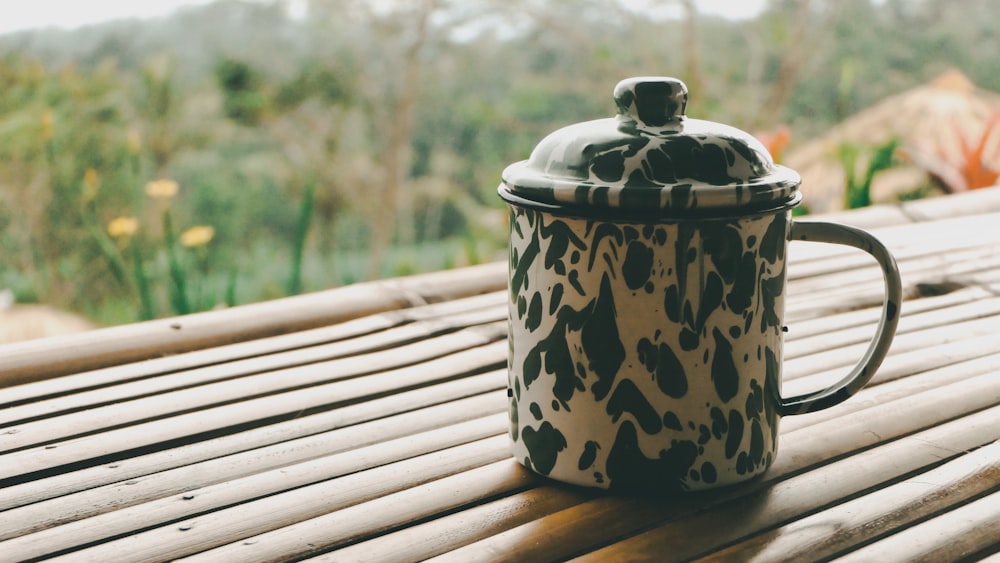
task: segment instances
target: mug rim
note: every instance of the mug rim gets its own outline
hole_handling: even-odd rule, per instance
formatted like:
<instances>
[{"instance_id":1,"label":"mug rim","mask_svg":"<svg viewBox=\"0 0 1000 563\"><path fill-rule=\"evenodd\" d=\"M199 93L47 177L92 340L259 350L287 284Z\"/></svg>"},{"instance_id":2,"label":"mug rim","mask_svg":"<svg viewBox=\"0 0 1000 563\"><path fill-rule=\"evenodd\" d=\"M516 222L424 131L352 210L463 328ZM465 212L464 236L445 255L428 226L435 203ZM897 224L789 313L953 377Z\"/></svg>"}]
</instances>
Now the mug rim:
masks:
<instances>
[{"instance_id":1,"label":"mug rim","mask_svg":"<svg viewBox=\"0 0 1000 563\"><path fill-rule=\"evenodd\" d=\"M780 213L798 206L802 199L802 194L797 191L781 202L766 201L759 207L723 208L699 208L677 209L658 208L646 210L626 209L618 207L600 207L544 202L528 199L512 192L506 184L501 183L497 189L498 196L509 205L547 212L556 216L584 219L594 219L625 222L661 222L665 221L676 222L751 218Z\"/></svg>"}]
</instances>

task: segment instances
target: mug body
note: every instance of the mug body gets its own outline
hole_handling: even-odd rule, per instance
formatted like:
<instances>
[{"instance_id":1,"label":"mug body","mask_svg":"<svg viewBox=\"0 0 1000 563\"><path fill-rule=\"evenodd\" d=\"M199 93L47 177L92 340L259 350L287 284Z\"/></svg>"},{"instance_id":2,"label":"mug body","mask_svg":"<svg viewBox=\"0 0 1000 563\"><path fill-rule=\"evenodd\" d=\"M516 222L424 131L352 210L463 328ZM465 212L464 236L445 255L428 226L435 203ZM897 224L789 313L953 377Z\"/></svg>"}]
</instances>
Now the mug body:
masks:
<instances>
[{"instance_id":1,"label":"mug body","mask_svg":"<svg viewBox=\"0 0 1000 563\"><path fill-rule=\"evenodd\" d=\"M567 216L536 208L510 204L510 322L509 382L510 434L515 459L537 473L572 484L609 489L672 491L708 489L752 479L768 468L776 454L786 256L791 211L787 210L727 218L668 220L614 220Z\"/></svg>"}]
</instances>

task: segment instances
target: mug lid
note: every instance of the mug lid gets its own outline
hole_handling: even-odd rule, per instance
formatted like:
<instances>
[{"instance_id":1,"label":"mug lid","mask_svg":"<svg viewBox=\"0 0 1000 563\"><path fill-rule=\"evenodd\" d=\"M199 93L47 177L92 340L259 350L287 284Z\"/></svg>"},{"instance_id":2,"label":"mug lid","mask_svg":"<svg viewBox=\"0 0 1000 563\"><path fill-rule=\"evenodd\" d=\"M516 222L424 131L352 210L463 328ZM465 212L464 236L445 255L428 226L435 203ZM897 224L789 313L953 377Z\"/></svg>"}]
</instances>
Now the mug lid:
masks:
<instances>
[{"instance_id":1,"label":"mug lid","mask_svg":"<svg viewBox=\"0 0 1000 563\"><path fill-rule=\"evenodd\" d=\"M791 207L799 203L800 174L776 163L761 142L742 130L719 123L685 117L688 89L682 81L669 77L634 77L618 82L613 94L618 116L565 126L542 139L527 160L512 164L503 171L499 195L510 202L569 213L655 216L726 215Z\"/></svg>"}]
</instances>

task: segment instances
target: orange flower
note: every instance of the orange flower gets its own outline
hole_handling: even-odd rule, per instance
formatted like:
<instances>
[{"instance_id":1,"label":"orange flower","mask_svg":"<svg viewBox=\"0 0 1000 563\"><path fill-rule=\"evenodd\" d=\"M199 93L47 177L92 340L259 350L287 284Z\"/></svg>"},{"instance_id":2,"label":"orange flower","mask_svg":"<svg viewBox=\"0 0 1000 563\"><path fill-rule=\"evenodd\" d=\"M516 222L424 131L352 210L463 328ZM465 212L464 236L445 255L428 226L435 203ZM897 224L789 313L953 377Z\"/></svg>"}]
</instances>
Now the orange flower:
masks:
<instances>
[{"instance_id":1,"label":"orange flower","mask_svg":"<svg viewBox=\"0 0 1000 563\"><path fill-rule=\"evenodd\" d=\"M986 148L991 136L995 130L1000 130L1000 111L995 111L985 124L981 135L976 144L971 143L959 130L958 136L961 152L964 162L960 163L959 169L965 178L968 189L976 189L994 186L1000 178L1000 170L991 166L985 156Z\"/></svg>"},{"instance_id":2,"label":"orange flower","mask_svg":"<svg viewBox=\"0 0 1000 563\"><path fill-rule=\"evenodd\" d=\"M790 129L786 126L782 125L772 132L758 134L757 136L769 151L773 159L776 163L780 163L783 156L783 152L787 145L790 139L791 133Z\"/></svg>"}]
</instances>

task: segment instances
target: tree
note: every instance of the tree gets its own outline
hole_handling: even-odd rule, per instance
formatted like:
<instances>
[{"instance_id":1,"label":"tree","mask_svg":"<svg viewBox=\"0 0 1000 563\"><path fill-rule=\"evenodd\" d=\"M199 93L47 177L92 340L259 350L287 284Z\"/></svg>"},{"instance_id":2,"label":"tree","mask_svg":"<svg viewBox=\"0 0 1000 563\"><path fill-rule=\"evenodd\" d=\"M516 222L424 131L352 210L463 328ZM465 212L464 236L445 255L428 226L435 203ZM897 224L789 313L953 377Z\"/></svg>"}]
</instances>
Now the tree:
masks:
<instances>
[{"instance_id":1,"label":"tree","mask_svg":"<svg viewBox=\"0 0 1000 563\"><path fill-rule=\"evenodd\" d=\"M262 80L259 74L249 63L227 58L219 62L215 69L216 78L224 96L223 106L226 117L234 120L241 124L249 126L257 125L260 121L267 103L266 95L262 90Z\"/></svg>"},{"instance_id":2,"label":"tree","mask_svg":"<svg viewBox=\"0 0 1000 563\"><path fill-rule=\"evenodd\" d=\"M755 85L754 88L763 88L767 93L750 124L752 128L768 127L783 122L789 100L804 69L813 59L824 44L829 41L840 3L833 0L772 0L757 22L769 43L769 75L766 84Z\"/></svg>"}]
</instances>

